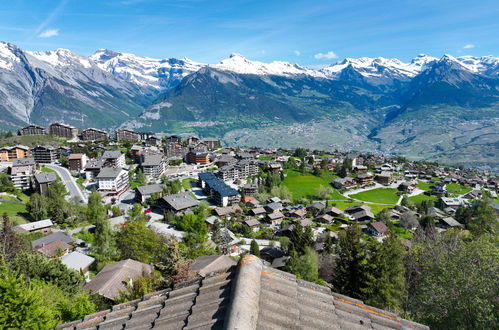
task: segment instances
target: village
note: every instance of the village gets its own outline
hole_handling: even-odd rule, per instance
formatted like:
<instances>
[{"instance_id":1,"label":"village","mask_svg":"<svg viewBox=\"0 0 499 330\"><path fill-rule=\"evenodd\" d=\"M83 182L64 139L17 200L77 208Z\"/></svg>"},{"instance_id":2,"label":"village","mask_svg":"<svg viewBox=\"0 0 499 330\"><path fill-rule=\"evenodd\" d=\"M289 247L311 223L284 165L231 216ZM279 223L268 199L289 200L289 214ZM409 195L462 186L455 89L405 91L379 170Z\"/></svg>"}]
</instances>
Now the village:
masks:
<instances>
[{"instance_id":1,"label":"village","mask_svg":"<svg viewBox=\"0 0 499 330\"><path fill-rule=\"evenodd\" d=\"M298 148L294 150L252 148L246 149L222 145L219 139L166 135L159 137L154 134L121 129L112 138L107 132L91 128L81 131L62 123L54 123L47 128L31 125L19 131L19 137L55 137L44 144L28 146L18 144L0 147L1 171L0 214L7 214L15 224L14 231L29 237L32 250L50 259L58 258L67 267L83 274L86 282L83 288L112 302L127 288L122 281L134 281L154 271L154 265L130 258L101 264L95 246L97 225L76 212L50 217L51 211L39 211L39 195L50 199L55 190L63 190L64 200L76 209L86 206L95 194L106 211L106 221L118 237L135 217L143 219L147 228L160 236L191 248L192 235L202 235L202 251L190 254L189 272L203 275L233 265L245 254L257 254L273 269L286 270L290 255L289 244L296 232L306 229L313 241L312 247L316 254L336 254L340 233L353 225L360 228L363 240L373 239L382 242L390 232L394 233L406 248L410 249L413 235L419 230L433 227L438 234L450 230L468 231L463 214L477 201L486 198L497 214L499 210L499 177L492 174L434 164L366 154L337 152L329 153ZM193 229L182 221L203 213L203 229Z\"/></svg>"}]
</instances>

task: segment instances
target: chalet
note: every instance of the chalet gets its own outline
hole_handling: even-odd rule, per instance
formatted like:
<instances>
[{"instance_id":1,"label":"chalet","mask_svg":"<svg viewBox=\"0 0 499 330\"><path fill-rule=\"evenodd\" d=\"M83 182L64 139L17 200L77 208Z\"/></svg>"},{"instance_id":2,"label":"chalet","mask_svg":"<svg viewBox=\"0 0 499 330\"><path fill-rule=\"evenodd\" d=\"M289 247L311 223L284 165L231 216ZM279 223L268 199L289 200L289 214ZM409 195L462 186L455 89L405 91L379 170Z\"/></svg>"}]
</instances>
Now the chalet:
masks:
<instances>
[{"instance_id":1,"label":"chalet","mask_svg":"<svg viewBox=\"0 0 499 330\"><path fill-rule=\"evenodd\" d=\"M373 222L367 224L366 230L368 234L368 235L381 237L385 236L389 229L384 222Z\"/></svg>"},{"instance_id":2,"label":"chalet","mask_svg":"<svg viewBox=\"0 0 499 330\"><path fill-rule=\"evenodd\" d=\"M257 232L260 228L260 222L258 220L254 219L248 219L243 222L243 224L250 228L253 232Z\"/></svg>"},{"instance_id":3,"label":"chalet","mask_svg":"<svg viewBox=\"0 0 499 330\"><path fill-rule=\"evenodd\" d=\"M443 217L445 218L441 218L437 224L437 226L443 229L458 228L463 228L464 226L453 218L451 217Z\"/></svg>"},{"instance_id":4,"label":"chalet","mask_svg":"<svg viewBox=\"0 0 499 330\"><path fill-rule=\"evenodd\" d=\"M30 156L30 150L27 146L17 145L15 146L5 147L1 147L0 150L0 161L6 161L11 162L17 159L20 159L25 158Z\"/></svg>"},{"instance_id":5,"label":"chalet","mask_svg":"<svg viewBox=\"0 0 499 330\"><path fill-rule=\"evenodd\" d=\"M271 213L267 215L267 220L273 225L277 225L281 223L284 218L284 215L280 212L274 212L276 213Z\"/></svg>"},{"instance_id":6,"label":"chalet","mask_svg":"<svg viewBox=\"0 0 499 330\"><path fill-rule=\"evenodd\" d=\"M399 186L398 189L401 191L409 193L413 192L416 188L417 187L415 182L413 181L404 181L406 182L402 182Z\"/></svg>"},{"instance_id":7,"label":"chalet","mask_svg":"<svg viewBox=\"0 0 499 330\"><path fill-rule=\"evenodd\" d=\"M359 211L352 214L351 215L352 220L359 222L366 222L371 221L375 218L373 213L371 211L361 210L363 211Z\"/></svg>"},{"instance_id":8,"label":"chalet","mask_svg":"<svg viewBox=\"0 0 499 330\"><path fill-rule=\"evenodd\" d=\"M357 165L353 167L353 170L358 173L366 173L368 171L368 167L363 165Z\"/></svg>"},{"instance_id":9,"label":"chalet","mask_svg":"<svg viewBox=\"0 0 499 330\"><path fill-rule=\"evenodd\" d=\"M40 192L41 194L45 194L47 192L48 188L51 184L57 180L57 174L53 172L42 172L34 175L35 180L35 186L36 190Z\"/></svg>"},{"instance_id":10,"label":"chalet","mask_svg":"<svg viewBox=\"0 0 499 330\"><path fill-rule=\"evenodd\" d=\"M176 213L184 213L193 209L199 206L199 202L190 195L189 192L184 192L180 193L166 196L160 199L160 206L166 210L170 210Z\"/></svg>"},{"instance_id":11,"label":"chalet","mask_svg":"<svg viewBox=\"0 0 499 330\"><path fill-rule=\"evenodd\" d=\"M135 280L145 275L152 273L153 267L147 264L130 259L126 259L115 263L106 265L91 281L85 284L84 288L95 294L98 294L110 300L114 301L119 296L119 292L126 290L123 282Z\"/></svg>"},{"instance_id":12,"label":"chalet","mask_svg":"<svg viewBox=\"0 0 499 330\"><path fill-rule=\"evenodd\" d=\"M335 217L339 216L343 214L343 211L335 207L329 207L324 210L325 213L330 215L334 217Z\"/></svg>"},{"instance_id":13,"label":"chalet","mask_svg":"<svg viewBox=\"0 0 499 330\"><path fill-rule=\"evenodd\" d=\"M68 158L68 162L70 170L77 172L78 172L82 171L85 167L87 162L87 158L86 154L81 153L77 153L75 154L70 154Z\"/></svg>"},{"instance_id":14,"label":"chalet","mask_svg":"<svg viewBox=\"0 0 499 330\"><path fill-rule=\"evenodd\" d=\"M186 147L181 144L177 142L169 142L164 148L164 152L167 158L178 158L183 159L187 156L188 151L187 147Z\"/></svg>"},{"instance_id":15,"label":"chalet","mask_svg":"<svg viewBox=\"0 0 499 330\"><path fill-rule=\"evenodd\" d=\"M339 189L344 189L352 187L356 185L356 183L354 179L350 177L347 177L343 178L338 178L334 180L332 184L334 188Z\"/></svg>"},{"instance_id":16,"label":"chalet","mask_svg":"<svg viewBox=\"0 0 499 330\"><path fill-rule=\"evenodd\" d=\"M60 241L69 244L73 243L73 239L69 236L62 232L55 232L53 233L35 240L31 242L32 248L34 249L38 249L38 248L49 244L53 242Z\"/></svg>"},{"instance_id":17,"label":"chalet","mask_svg":"<svg viewBox=\"0 0 499 330\"><path fill-rule=\"evenodd\" d=\"M37 252L43 255L48 258L59 257L63 256L70 252L71 251L73 247L67 243L63 241L59 240L57 240L43 245L35 249Z\"/></svg>"},{"instance_id":18,"label":"chalet","mask_svg":"<svg viewBox=\"0 0 499 330\"><path fill-rule=\"evenodd\" d=\"M13 183L15 188L19 189L24 190L30 189L32 186L34 175L36 171L36 164L34 158L23 158L14 160L11 170L10 174L10 178Z\"/></svg>"},{"instance_id":19,"label":"chalet","mask_svg":"<svg viewBox=\"0 0 499 330\"><path fill-rule=\"evenodd\" d=\"M54 224L53 223L50 219L47 219L38 221L34 222L31 222L13 227L13 230L19 233L28 233L35 232L48 233L52 230L51 229Z\"/></svg>"},{"instance_id":20,"label":"chalet","mask_svg":"<svg viewBox=\"0 0 499 330\"><path fill-rule=\"evenodd\" d=\"M263 215L267 213L265 209L266 208L260 207L256 207L258 208L252 208L254 209L250 210L250 213L255 216L259 216Z\"/></svg>"},{"instance_id":21,"label":"chalet","mask_svg":"<svg viewBox=\"0 0 499 330\"><path fill-rule=\"evenodd\" d=\"M215 208L213 211L218 217L222 217L220 218L226 217L232 214L237 214L235 213L241 214L244 212L243 211L239 205L233 205L235 206L219 207Z\"/></svg>"},{"instance_id":22,"label":"chalet","mask_svg":"<svg viewBox=\"0 0 499 330\"><path fill-rule=\"evenodd\" d=\"M146 146L158 146L160 143L160 139L155 136L150 136L145 139Z\"/></svg>"},{"instance_id":23,"label":"chalet","mask_svg":"<svg viewBox=\"0 0 499 330\"><path fill-rule=\"evenodd\" d=\"M360 173L355 179L355 181L359 184L369 184L373 182L373 175L370 173Z\"/></svg>"},{"instance_id":24,"label":"chalet","mask_svg":"<svg viewBox=\"0 0 499 330\"><path fill-rule=\"evenodd\" d=\"M254 199L250 200L246 202L246 206L251 208L255 208L260 206L260 202L258 200Z\"/></svg>"},{"instance_id":25,"label":"chalet","mask_svg":"<svg viewBox=\"0 0 499 330\"><path fill-rule=\"evenodd\" d=\"M98 189L100 192L104 192L116 195L123 193L129 186L129 176L128 172L120 167L103 167L99 173L96 178L98 182Z\"/></svg>"},{"instance_id":26,"label":"chalet","mask_svg":"<svg viewBox=\"0 0 499 330\"><path fill-rule=\"evenodd\" d=\"M306 208L300 207L302 208L294 208L288 212L288 215L291 217L295 217L300 218L304 217L307 213L307 212Z\"/></svg>"},{"instance_id":27,"label":"chalet","mask_svg":"<svg viewBox=\"0 0 499 330\"><path fill-rule=\"evenodd\" d=\"M306 206L307 211L315 212L319 212L323 211L326 207L326 203L324 202L315 202L317 203L313 203Z\"/></svg>"},{"instance_id":28,"label":"chalet","mask_svg":"<svg viewBox=\"0 0 499 330\"><path fill-rule=\"evenodd\" d=\"M283 209L283 205L281 203L273 202L264 206L265 210L269 213L279 212Z\"/></svg>"},{"instance_id":29,"label":"chalet","mask_svg":"<svg viewBox=\"0 0 499 330\"><path fill-rule=\"evenodd\" d=\"M446 194L445 183L441 182L435 182L434 184L434 188L432 189L431 194L434 195L441 196Z\"/></svg>"},{"instance_id":30,"label":"chalet","mask_svg":"<svg viewBox=\"0 0 499 330\"><path fill-rule=\"evenodd\" d=\"M154 193L161 195L163 192L164 187L167 187L163 184L151 184L153 185L138 186L135 190L135 199L141 203L145 203Z\"/></svg>"},{"instance_id":31,"label":"chalet","mask_svg":"<svg viewBox=\"0 0 499 330\"><path fill-rule=\"evenodd\" d=\"M381 184L384 185L389 185L392 181L392 175L390 172L386 171L382 171L381 173L376 176L376 181Z\"/></svg>"},{"instance_id":32,"label":"chalet","mask_svg":"<svg viewBox=\"0 0 499 330\"><path fill-rule=\"evenodd\" d=\"M89 269L96 259L79 252L75 251L67 254L61 257L60 262L70 269L72 269L84 275L87 282L90 281L90 273Z\"/></svg>"},{"instance_id":33,"label":"chalet","mask_svg":"<svg viewBox=\"0 0 499 330\"><path fill-rule=\"evenodd\" d=\"M330 224L334 222L334 218L330 215L328 214L324 214L319 216L315 219L317 222L326 224Z\"/></svg>"},{"instance_id":34,"label":"chalet","mask_svg":"<svg viewBox=\"0 0 499 330\"><path fill-rule=\"evenodd\" d=\"M465 203L464 202L463 200L459 198L455 198L441 197L440 199L441 205L443 209L447 208L451 208L455 210L456 210L461 206Z\"/></svg>"},{"instance_id":35,"label":"chalet","mask_svg":"<svg viewBox=\"0 0 499 330\"><path fill-rule=\"evenodd\" d=\"M54 123L50 125L49 124L48 130L50 135L58 136L61 137L69 139L73 139L77 137L78 133L78 129L75 127L61 123Z\"/></svg>"}]
</instances>

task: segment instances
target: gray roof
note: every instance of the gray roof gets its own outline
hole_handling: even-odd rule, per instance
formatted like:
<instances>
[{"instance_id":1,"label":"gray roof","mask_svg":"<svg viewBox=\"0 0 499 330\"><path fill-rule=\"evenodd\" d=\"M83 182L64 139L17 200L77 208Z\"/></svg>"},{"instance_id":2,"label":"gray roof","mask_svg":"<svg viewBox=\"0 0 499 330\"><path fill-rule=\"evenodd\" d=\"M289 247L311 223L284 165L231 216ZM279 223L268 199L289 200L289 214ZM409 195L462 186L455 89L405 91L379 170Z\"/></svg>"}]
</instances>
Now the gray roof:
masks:
<instances>
[{"instance_id":1,"label":"gray roof","mask_svg":"<svg viewBox=\"0 0 499 330\"><path fill-rule=\"evenodd\" d=\"M52 172L43 172L35 174L35 178L38 183L41 184L46 183L50 183L56 180L57 178L57 177L56 173Z\"/></svg>"},{"instance_id":2,"label":"gray roof","mask_svg":"<svg viewBox=\"0 0 499 330\"><path fill-rule=\"evenodd\" d=\"M446 217L444 218L440 219L448 225L448 226L453 227L460 227L464 226L453 218L451 217Z\"/></svg>"},{"instance_id":3,"label":"gray roof","mask_svg":"<svg viewBox=\"0 0 499 330\"><path fill-rule=\"evenodd\" d=\"M162 198L171 208L177 211L180 211L188 208L195 207L199 205L199 202L195 199L190 196L189 192L182 192L184 193L180 193L166 196Z\"/></svg>"},{"instance_id":4,"label":"gray roof","mask_svg":"<svg viewBox=\"0 0 499 330\"><path fill-rule=\"evenodd\" d=\"M156 154L154 155L147 155L144 157L144 161L142 162L142 166L158 166L162 163L163 159L163 156L161 155Z\"/></svg>"},{"instance_id":5,"label":"gray roof","mask_svg":"<svg viewBox=\"0 0 499 330\"><path fill-rule=\"evenodd\" d=\"M210 256L204 256L196 258L190 266L190 271L195 274L200 274L198 275L205 276L209 274L222 271L225 271L231 267L236 265L237 263L229 257L225 255L214 255Z\"/></svg>"},{"instance_id":6,"label":"gray roof","mask_svg":"<svg viewBox=\"0 0 499 330\"><path fill-rule=\"evenodd\" d=\"M116 150L107 150L103 153L102 158L107 159L115 159L119 158L122 154L120 150L114 149Z\"/></svg>"},{"instance_id":7,"label":"gray roof","mask_svg":"<svg viewBox=\"0 0 499 330\"><path fill-rule=\"evenodd\" d=\"M70 243L74 240L69 236L64 233L60 232L56 232L54 233L53 233L38 239L31 242L32 247L35 248L45 245L58 240L66 243Z\"/></svg>"},{"instance_id":8,"label":"gray roof","mask_svg":"<svg viewBox=\"0 0 499 330\"><path fill-rule=\"evenodd\" d=\"M41 229L44 228L50 227L54 225L52 221L50 219L46 219L44 220L37 221L35 222L31 222L19 225L14 227L14 230L24 232L28 232Z\"/></svg>"},{"instance_id":9,"label":"gray roof","mask_svg":"<svg viewBox=\"0 0 499 330\"><path fill-rule=\"evenodd\" d=\"M140 186L136 188L142 196L143 195L150 195L154 193L160 193L164 190L162 189L166 186L163 184L152 184L150 185Z\"/></svg>"},{"instance_id":10,"label":"gray roof","mask_svg":"<svg viewBox=\"0 0 499 330\"><path fill-rule=\"evenodd\" d=\"M140 299L113 306L111 309L87 315L84 319L59 326L56 330L81 328L116 329L140 327L140 329L150 328L157 329L430 329L426 326L405 320L390 312L365 305L361 301L331 292L327 287L297 279L295 276L264 265L263 261L252 255L247 255L242 258L237 267L230 268L226 271L178 284L171 290L165 290L151 293Z\"/></svg>"},{"instance_id":11,"label":"gray roof","mask_svg":"<svg viewBox=\"0 0 499 330\"><path fill-rule=\"evenodd\" d=\"M72 269L79 271L88 267L95 261L95 258L86 255L76 251L75 251L61 257L61 262L69 268Z\"/></svg>"},{"instance_id":12,"label":"gray roof","mask_svg":"<svg viewBox=\"0 0 499 330\"><path fill-rule=\"evenodd\" d=\"M109 178L113 179L117 178L123 169L119 167L106 167L102 168L97 177L99 179L105 179Z\"/></svg>"},{"instance_id":13,"label":"gray roof","mask_svg":"<svg viewBox=\"0 0 499 330\"><path fill-rule=\"evenodd\" d=\"M15 159L13 162L13 167L22 166L27 166L31 165L33 166L36 164L34 158L22 158L18 159Z\"/></svg>"},{"instance_id":14,"label":"gray roof","mask_svg":"<svg viewBox=\"0 0 499 330\"><path fill-rule=\"evenodd\" d=\"M84 288L101 295L109 299L113 299L119 295L119 290L123 291L125 288L122 282L128 279L134 280L153 271L152 266L146 264L141 262L130 259L126 259L106 266L89 282L84 287Z\"/></svg>"}]
</instances>

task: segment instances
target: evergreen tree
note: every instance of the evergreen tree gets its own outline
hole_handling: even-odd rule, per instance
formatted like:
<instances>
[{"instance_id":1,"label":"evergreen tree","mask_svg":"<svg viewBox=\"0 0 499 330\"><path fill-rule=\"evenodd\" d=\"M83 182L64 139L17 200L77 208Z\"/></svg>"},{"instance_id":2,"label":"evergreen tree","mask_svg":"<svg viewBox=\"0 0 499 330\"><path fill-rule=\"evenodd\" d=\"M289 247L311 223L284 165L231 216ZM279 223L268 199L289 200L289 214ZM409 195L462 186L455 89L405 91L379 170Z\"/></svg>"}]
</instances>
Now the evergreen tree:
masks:
<instances>
[{"instance_id":1,"label":"evergreen tree","mask_svg":"<svg viewBox=\"0 0 499 330\"><path fill-rule=\"evenodd\" d=\"M307 246L304 250L304 254L300 255L294 251L291 253L291 257L288 261L286 265L286 270L291 273L296 275L297 278L312 282L318 282L319 278L318 267L318 257L314 250Z\"/></svg>"},{"instance_id":2,"label":"evergreen tree","mask_svg":"<svg viewBox=\"0 0 499 330\"><path fill-rule=\"evenodd\" d=\"M298 220L294 225L295 227L290 236L289 241L289 252L295 251L299 255L305 254L305 247L312 247L314 243L313 235L312 230L310 226L304 228Z\"/></svg>"},{"instance_id":3,"label":"evergreen tree","mask_svg":"<svg viewBox=\"0 0 499 330\"><path fill-rule=\"evenodd\" d=\"M252 240L250 246L250 254L254 255L258 257L260 257L260 249L258 243L254 240Z\"/></svg>"},{"instance_id":4,"label":"evergreen tree","mask_svg":"<svg viewBox=\"0 0 499 330\"><path fill-rule=\"evenodd\" d=\"M10 262L17 254L23 250L25 246L22 238L13 230L13 226L7 213L4 213L2 217L2 222L0 234L0 263L5 262Z\"/></svg>"},{"instance_id":5,"label":"evergreen tree","mask_svg":"<svg viewBox=\"0 0 499 330\"><path fill-rule=\"evenodd\" d=\"M334 291L358 299L362 298L362 288L364 280L364 267L366 260L364 248L360 240L361 234L361 229L357 226L350 226L344 231L340 233L339 247L340 251L338 257L335 269L333 275L332 283Z\"/></svg>"},{"instance_id":6,"label":"evergreen tree","mask_svg":"<svg viewBox=\"0 0 499 330\"><path fill-rule=\"evenodd\" d=\"M95 225L95 248L97 252L103 256L108 257L113 251L113 236L111 228L107 214L105 208L102 204L102 200L100 194L94 190L89 197L87 209L87 221L90 223Z\"/></svg>"},{"instance_id":7,"label":"evergreen tree","mask_svg":"<svg viewBox=\"0 0 499 330\"><path fill-rule=\"evenodd\" d=\"M30 196L30 199L26 206L27 210L32 218L37 221L42 220L47 218L48 208L48 202L46 198L46 197L38 193L35 193Z\"/></svg>"},{"instance_id":8,"label":"evergreen tree","mask_svg":"<svg viewBox=\"0 0 499 330\"><path fill-rule=\"evenodd\" d=\"M373 239L369 244L369 256L364 271L364 283L361 289L363 299L365 303L379 308L395 311L400 310L401 302L405 292L405 272L404 263L405 249L396 236L391 231L381 244Z\"/></svg>"}]
</instances>

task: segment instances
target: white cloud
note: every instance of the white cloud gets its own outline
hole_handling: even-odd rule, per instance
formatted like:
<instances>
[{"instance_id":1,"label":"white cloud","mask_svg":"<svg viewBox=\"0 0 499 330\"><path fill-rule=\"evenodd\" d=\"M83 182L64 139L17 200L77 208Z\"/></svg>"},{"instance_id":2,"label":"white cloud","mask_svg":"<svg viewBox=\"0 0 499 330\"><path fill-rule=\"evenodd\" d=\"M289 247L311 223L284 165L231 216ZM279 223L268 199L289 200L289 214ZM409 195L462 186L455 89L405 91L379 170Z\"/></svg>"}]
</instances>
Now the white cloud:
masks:
<instances>
[{"instance_id":1,"label":"white cloud","mask_svg":"<svg viewBox=\"0 0 499 330\"><path fill-rule=\"evenodd\" d=\"M52 37L60 35L59 34L59 29L47 29L38 35L39 38L48 38Z\"/></svg>"},{"instance_id":2,"label":"white cloud","mask_svg":"<svg viewBox=\"0 0 499 330\"><path fill-rule=\"evenodd\" d=\"M300 56L301 54L302 53L298 50L295 50L294 52L296 56Z\"/></svg>"},{"instance_id":3,"label":"white cloud","mask_svg":"<svg viewBox=\"0 0 499 330\"><path fill-rule=\"evenodd\" d=\"M332 51L330 51L326 53L318 53L313 56L317 59L333 59L339 57Z\"/></svg>"},{"instance_id":4,"label":"white cloud","mask_svg":"<svg viewBox=\"0 0 499 330\"><path fill-rule=\"evenodd\" d=\"M462 48L466 49L470 49L475 47L475 45L473 44L467 44Z\"/></svg>"}]
</instances>

